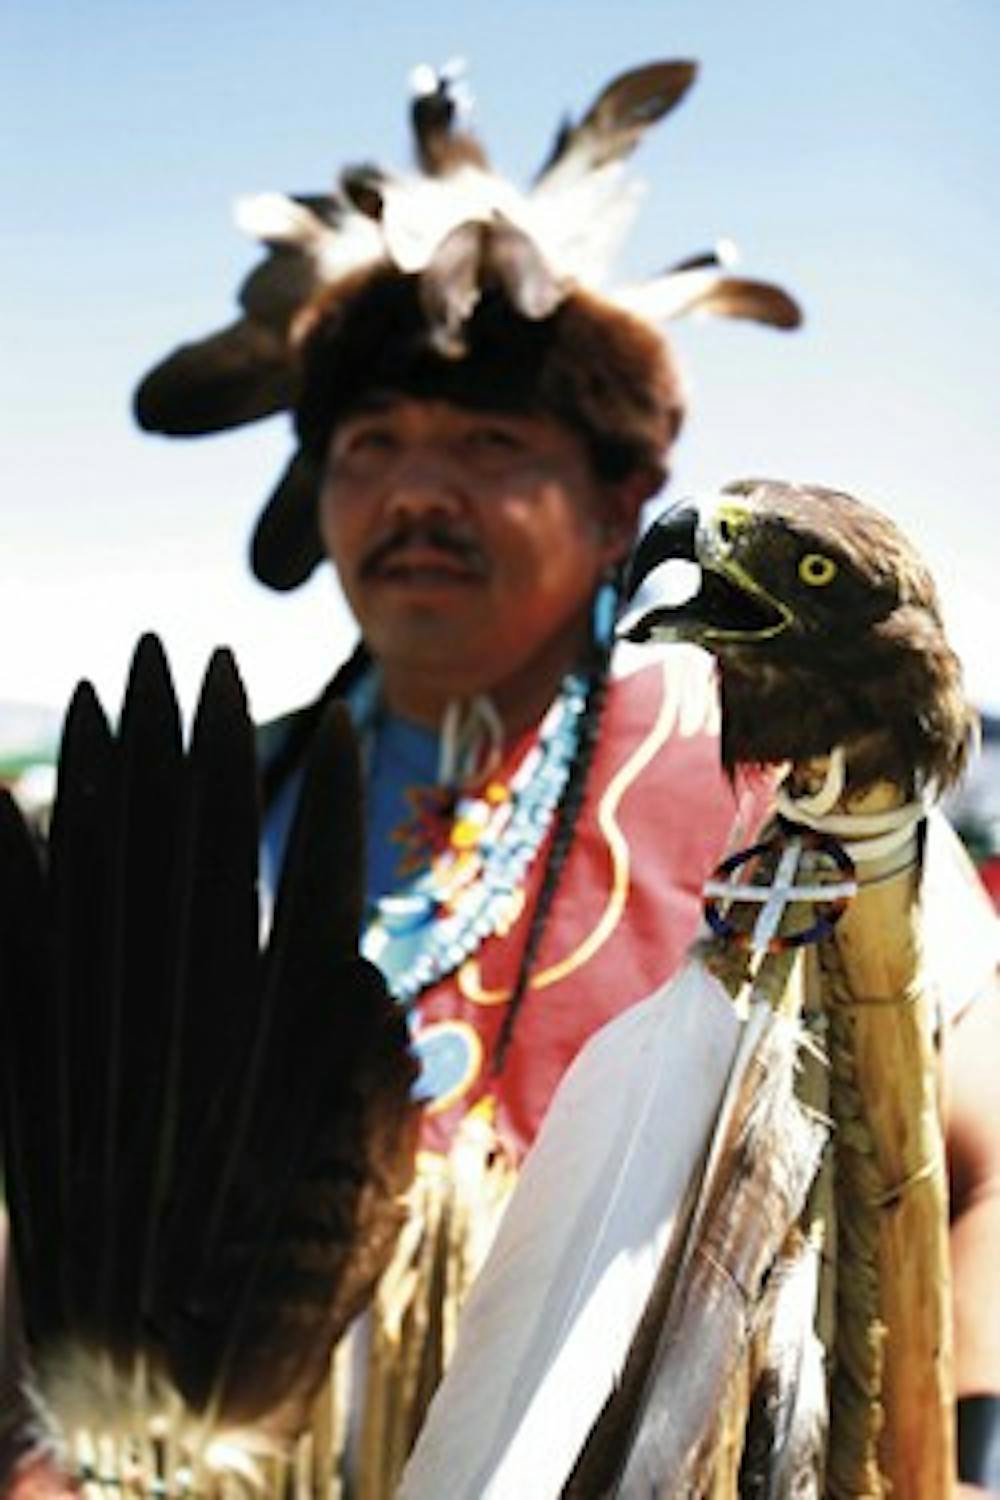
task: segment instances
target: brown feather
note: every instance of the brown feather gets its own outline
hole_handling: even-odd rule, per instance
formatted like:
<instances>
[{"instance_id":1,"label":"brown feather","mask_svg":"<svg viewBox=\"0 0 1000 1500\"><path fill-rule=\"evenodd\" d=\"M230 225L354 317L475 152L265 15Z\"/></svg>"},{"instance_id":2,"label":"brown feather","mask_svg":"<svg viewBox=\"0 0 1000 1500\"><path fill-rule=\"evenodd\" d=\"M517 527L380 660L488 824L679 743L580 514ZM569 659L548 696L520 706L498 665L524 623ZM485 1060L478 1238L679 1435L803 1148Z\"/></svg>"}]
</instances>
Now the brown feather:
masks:
<instances>
[{"instance_id":1,"label":"brown feather","mask_svg":"<svg viewBox=\"0 0 1000 1500\"><path fill-rule=\"evenodd\" d=\"M424 172L433 176L443 176L463 166L473 166L487 170L488 160L482 145L471 132L455 128L459 113L452 80L442 75L437 75L436 87L416 94L411 105L411 120L418 163Z\"/></svg>"},{"instance_id":2,"label":"brown feather","mask_svg":"<svg viewBox=\"0 0 1000 1500\"><path fill-rule=\"evenodd\" d=\"M501 287L510 305L525 318L534 321L543 320L551 316L565 299L568 289L566 281L555 274L546 262L533 239L513 225L501 222L490 226L485 246L484 269L487 285L491 281Z\"/></svg>"},{"instance_id":3,"label":"brown feather","mask_svg":"<svg viewBox=\"0 0 1000 1500\"><path fill-rule=\"evenodd\" d=\"M793 329L801 325L802 315L799 305L789 294L776 285L751 279L721 275L716 282L693 300L684 311L737 319L749 320L784 329Z\"/></svg>"},{"instance_id":4,"label":"brown feather","mask_svg":"<svg viewBox=\"0 0 1000 1500\"><path fill-rule=\"evenodd\" d=\"M227 430L285 410L291 404L295 388L294 366L285 337L262 323L244 318L199 341L178 347L143 378L134 395L134 412L140 428L172 436L194 436Z\"/></svg>"},{"instance_id":5,"label":"brown feather","mask_svg":"<svg viewBox=\"0 0 1000 1500\"><path fill-rule=\"evenodd\" d=\"M480 298L486 257L488 229L482 222L468 221L451 230L439 244L419 281L419 295L431 343L436 352L447 359L461 359L467 351L465 329Z\"/></svg>"},{"instance_id":6,"label":"brown feather","mask_svg":"<svg viewBox=\"0 0 1000 1500\"><path fill-rule=\"evenodd\" d=\"M217 652L207 675L189 752L182 754L176 703L161 649L148 637L137 651L118 738L113 739L91 693L79 692L61 758L58 810L47 876L33 873L28 838L0 803L0 832L19 894L0 910L0 1143L33 1368L52 1414L75 1427L175 1419L205 1440L216 1426L264 1423L271 1435L300 1427L338 1335L369 1297L403 1220L401 1197L412 1175L419 1109L410 1096L416 1071L405 1022L376 968L358 956L362 847L360 769L350 721L342 704L328 710L309 756L267 947L259 952L257 894L257 788L252 724L232 658ZM39 1112L37 1079L46 1068L51 1107Z\"/></svg>"},{"instance_id":7,"label":"brown feather","mask_svg":"<svg viewBox=\"0 0 1000 1500\"><path fill-rule=\"evenodd\" d=\"M601 91L577 125L567 122L560 128L553 146L536 179L536 188L542 188L553 171L571 160L583 170L591 170L627 156L634 150L645 131L679 103L697 77L697 64L687 61L668 61L637 67L616 77Z\"/></svg>"},{"instance_id":8,"label":"brown feather","mask_svg":"<svg viewBox=\"0 0 1000 1500\"><path fill-rule=\"evenodd\" d=\"M248 318L258 327L272 332L284 341L296 315L321 286L321 278L312 257L294 245L281 245L271 249L268 255L246 277L239 290L238 299Z\"/></svg>"},{"instance_id":9,"label":"brown feather","mask_svg":"<svg viewBox=\"0 0 1000 1500\"><path fill-rule=\"evenodd\" d=\"M146 373L134 395L134 414L141 428L171 436L193 436L227 430L285 410L294 402L295 367L291 336L294 320L319 289L322 280L315 259L296 244L281 242L268 243L268 254L248 274L239 288L238 300L245 316L204 338L180 346ZM317 233L335 228L345 214L342 200L326 195L300 195L293 200L312 215Z\"/></svg>"},{"instance_id":10,"label":"brown feather","mask_svg":"<svg viewBox=\"0 0 1000 1500\"><path fill-rule=\"evenodd\" d=\"M324 556L317 521L317 511L320 483L320 468L309 453L299 449L293 455L258 520L251 541L250 554L254 574L273 589L283 592L296 588L309 577Z\"/></svg>"}]
</instances>

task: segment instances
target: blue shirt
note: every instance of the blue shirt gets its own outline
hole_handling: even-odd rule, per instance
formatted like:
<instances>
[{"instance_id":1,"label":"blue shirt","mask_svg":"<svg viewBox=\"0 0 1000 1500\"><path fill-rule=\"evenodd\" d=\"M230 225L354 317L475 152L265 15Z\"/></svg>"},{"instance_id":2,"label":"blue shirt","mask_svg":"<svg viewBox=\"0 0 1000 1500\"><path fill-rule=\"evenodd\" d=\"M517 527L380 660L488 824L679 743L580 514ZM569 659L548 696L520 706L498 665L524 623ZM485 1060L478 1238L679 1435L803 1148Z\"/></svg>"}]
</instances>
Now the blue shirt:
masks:
<instances>
[{"instance_id":1,"label":"blue shirt","mask_svg":"<svg viewBox=\"0 0 1000 1500\"><path fill-rule=\"evenodd\" d=\"M439 738L435 732L393 715L384 715L379 721L367 774L366 893L369 904L398 889L402 881L398 866L405 851L392 835L411 817L414 809L406 794L413 787L433 787L437 781L439 762Z\"/></svg>"},{"instance_id":2,"label":"blue shirt","mask_svg":"<svg viewBox=\"0 0 1000 1500\"><path fill-rule=\"evenodd\" d=\"M392 835L414 812L406 792L415 787L433 787L437 781L439 762L439 738L435 732L388 713L379 714L366 773L366 900L369 907L380 897L398 889L403 882L398 867L405 851ZM303 772L301 767L286 779L268 813L262 833L261 870L265 891L275 892L300 791Z\"/></svg>"}]
</instances>

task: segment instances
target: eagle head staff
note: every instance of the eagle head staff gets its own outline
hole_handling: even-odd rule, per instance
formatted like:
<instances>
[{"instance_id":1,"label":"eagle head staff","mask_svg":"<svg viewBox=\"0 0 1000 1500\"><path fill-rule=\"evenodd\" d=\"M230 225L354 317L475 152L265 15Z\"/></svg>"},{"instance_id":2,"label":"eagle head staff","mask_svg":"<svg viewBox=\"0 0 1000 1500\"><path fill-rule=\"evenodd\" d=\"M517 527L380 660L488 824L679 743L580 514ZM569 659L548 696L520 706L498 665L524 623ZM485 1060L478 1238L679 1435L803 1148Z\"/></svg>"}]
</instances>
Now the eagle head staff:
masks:
<instances>
[{"instance_id":1,"label":"eagle head staff","mask_svg":"<svg viewBox=\"0 0 1000 1500\"><path fill-rule=\"evenodd\" d=\"M907 538L886 515L838 490L769 480L740 480L699 502L683 502L653 523L634 554L627 589L630 599L643 587L654 597L625 622L622 633L632 640L692 641L711 651L718 663L722 704L722 753L726 766L812 760L840 746L851 750L852 784L858 789L885 777L915 789L930 782L943 789L961 776L976 718L963 693L959 661L947 641L933 578ZM656 602L656 575L673 558L699 565L698 591L678 605Z\"/></svg>"}]
</instances>

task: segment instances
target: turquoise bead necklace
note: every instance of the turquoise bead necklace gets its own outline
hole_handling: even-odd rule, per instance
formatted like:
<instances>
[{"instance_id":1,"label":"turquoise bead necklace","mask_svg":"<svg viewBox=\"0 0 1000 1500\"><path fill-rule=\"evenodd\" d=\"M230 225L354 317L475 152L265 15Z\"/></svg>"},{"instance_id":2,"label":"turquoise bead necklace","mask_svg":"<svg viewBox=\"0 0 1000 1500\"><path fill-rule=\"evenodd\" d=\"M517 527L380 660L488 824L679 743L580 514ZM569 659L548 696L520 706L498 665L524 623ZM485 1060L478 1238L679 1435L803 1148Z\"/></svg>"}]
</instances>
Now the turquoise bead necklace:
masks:
<instances>
[{"instance_id":1,"label":"turquoise bead necklace","mask_svg":"<svg viewBox=\"0 0 1000 1500\"><path fill-rule=\"evenodd\" d=\"M537 736L507 781L489 775L457 796L448 843L406 889L379 899L362 939L362 953L380 967L394 996L404 1005L412 1003L423 990L459 968L487 937L504 927L514 916L525 877L547 833L567 783L578 750L587 697L587 679L581 672L569 672L537 731ZM363 743L377 732L378 684L374 673L361 682L351 704Z\"/></svg>"}]
</instances>

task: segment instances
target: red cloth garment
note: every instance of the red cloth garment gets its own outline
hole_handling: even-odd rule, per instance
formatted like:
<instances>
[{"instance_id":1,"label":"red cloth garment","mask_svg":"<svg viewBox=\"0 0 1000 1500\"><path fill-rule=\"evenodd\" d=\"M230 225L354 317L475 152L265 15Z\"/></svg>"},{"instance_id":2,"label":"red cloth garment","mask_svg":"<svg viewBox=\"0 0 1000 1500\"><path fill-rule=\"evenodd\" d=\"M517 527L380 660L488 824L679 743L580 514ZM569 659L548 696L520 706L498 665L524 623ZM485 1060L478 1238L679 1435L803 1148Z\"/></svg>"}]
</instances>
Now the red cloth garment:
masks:
<instances>
[{"instance_id":1,"label":"red cloth garment","mask_svg":"<svg viewBox=\"0 0 1000 1500\"><path fill-rule=\"evenodd\" d=\"M647 995L674 972L699 925L702 883L736 839L749 842L767 808L770 784L763 776L732 786L719 767L717 702L709 663L695 654L679 650L610 683L599 741L573 843L502 1070L496 1074L492 1063L545 865L545 843L529 871L522 911L505 934L491 936L453 973L424 992L418 1000L415 1039L436 1096L428 1106L424 1132L425 1148L445 1152L461 1119L476 1105L490 1112L500 1143L518 1160L531 1143L561 1077L587 1038L610 1018ZM509 774L534 739L529 735L513 747L499 775Z\"/></svg>"}]
</instances>

